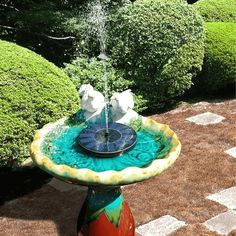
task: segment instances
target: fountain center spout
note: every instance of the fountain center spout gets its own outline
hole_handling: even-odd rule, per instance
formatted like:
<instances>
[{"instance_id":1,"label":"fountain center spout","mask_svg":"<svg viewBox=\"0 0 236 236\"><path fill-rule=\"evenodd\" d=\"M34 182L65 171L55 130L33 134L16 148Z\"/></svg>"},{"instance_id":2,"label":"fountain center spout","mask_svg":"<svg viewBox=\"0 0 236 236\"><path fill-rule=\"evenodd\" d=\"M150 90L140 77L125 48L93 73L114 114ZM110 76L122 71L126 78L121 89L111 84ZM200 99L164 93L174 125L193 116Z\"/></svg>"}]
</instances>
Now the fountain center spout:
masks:
<instances>
[{"instance_id":1,"label":"fountain center spout","mask_svg":"<svg viewBox=\"0 0 236 236\"><path fill-rule=\"evenodd\" d=\"M108 140L109 135L109 130L105 132L105 136Z\"/></svg>"}]
</instances>

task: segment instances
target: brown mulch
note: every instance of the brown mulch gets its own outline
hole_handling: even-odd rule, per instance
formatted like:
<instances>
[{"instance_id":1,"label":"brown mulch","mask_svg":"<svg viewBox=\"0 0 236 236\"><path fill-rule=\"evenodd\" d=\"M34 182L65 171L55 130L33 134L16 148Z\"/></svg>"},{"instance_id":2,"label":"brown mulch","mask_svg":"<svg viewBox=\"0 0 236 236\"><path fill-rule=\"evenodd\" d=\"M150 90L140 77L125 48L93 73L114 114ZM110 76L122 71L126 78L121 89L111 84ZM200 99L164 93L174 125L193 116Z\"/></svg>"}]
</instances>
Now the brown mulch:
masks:
<instances>
[{"instance_id":1,"label":"brown mulch","mask_svg":"<svg viewBox=\"0 0 236 236\"><path fill-rule=\"evenodd\" d=\"M215 202L205 199L208 195L229 187L236 186L236 159L223 152L236 145L236 100L231 100L220 103L200 103L193 105L188 105L166 113L151 117L159 122L168 124L175 132L178 136L182 144L182 151L180 156L172 167L162 174L146 181L124 188L123 192L131 208L136 222L136 226L143 224L167 214L174 216L178 219L186 222L187 226L183 227L171 234L171 236L180 236L184 235L193 236L197 235L216 236L219 234L210 231L205 227L201 223L223 212L227 211L227 208ZM86 192L82 191L78 192L74 191L64 192L60 192L45 184L43 187L35 191L15 200L6 203L0 207L0 236L57 236L74 236L77 215L85 196ZM202 113L208 111L226 117L221 123L207 126L196 125L185 120L188 117ZM236 236L236 231L232 231L229 236Z\"/></svg>"},{"instance_id":2,"label":"brown mulch","mask_svg":"<svg viewBox=\"0 0 236 236\"><path fill-rule=\"evenodd\" d=\"M166 123L176 132L182 144L182 151L180 157L172 167L161 175L154 178L138 184L131 188L127 188L124 192L133 212L137 225L147 222L164 215L169 214L192 225L201 223L222 212L227 210L225 207L214 202L206 199L209 194L217 192L222 189L228 188L236 185L236 160L223 152L236 145L236 100L226 102L213 104L203 103L191 105L164 114L153 116L154 119L160 123ZM207 111L216 113L225 117L224 121L218 124L204 126L196 125L184 120L188 117L202 113ZM185 231L182 235L205 235L204 230L198 229L195 232L200 232L195 234L193 227L185 227Z\"/></svg>"}]
</instances>

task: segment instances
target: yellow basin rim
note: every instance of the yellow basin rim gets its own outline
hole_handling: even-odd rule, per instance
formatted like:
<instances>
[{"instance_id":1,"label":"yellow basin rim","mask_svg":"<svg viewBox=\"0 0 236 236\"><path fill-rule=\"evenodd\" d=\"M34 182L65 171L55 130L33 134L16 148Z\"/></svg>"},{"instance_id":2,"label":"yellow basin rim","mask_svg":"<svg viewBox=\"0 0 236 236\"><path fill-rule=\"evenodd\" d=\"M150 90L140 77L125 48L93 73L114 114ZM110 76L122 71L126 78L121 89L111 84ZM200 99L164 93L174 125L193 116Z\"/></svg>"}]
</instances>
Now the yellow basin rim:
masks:
<instances>
[{"instance_id":1,"label":"yellow basin rim","mask_svg":"<svg viewBox=\"0 0 236 236\"><path fill-rule=\"evenodd\" d=\"M54 123L50 123L46 125L41 129L36 132L35 136L30 149L32 158L35 164L47 172L61 179L75 184L88 185L104 185L115 186L129 184L147 179L160 174L172 165L178 157L180 153L181 149L181 144L175 133L170 129L168 125L158 123L153 120L148 118L143 121L143 127L153 131L161 131L169 138L171 138L172 147L168 154L162 159L156 159L150 164L146 167L141 168L137 167L129 167L124 169L120 171L115 171L113 170L101 172L96 172L89 169L77 169L64 165L58 165L54 163L51 159L43 154L41 150L41 146L46 135L58 125L65 123L66 117Z\"/></svg>"}]
</instances>

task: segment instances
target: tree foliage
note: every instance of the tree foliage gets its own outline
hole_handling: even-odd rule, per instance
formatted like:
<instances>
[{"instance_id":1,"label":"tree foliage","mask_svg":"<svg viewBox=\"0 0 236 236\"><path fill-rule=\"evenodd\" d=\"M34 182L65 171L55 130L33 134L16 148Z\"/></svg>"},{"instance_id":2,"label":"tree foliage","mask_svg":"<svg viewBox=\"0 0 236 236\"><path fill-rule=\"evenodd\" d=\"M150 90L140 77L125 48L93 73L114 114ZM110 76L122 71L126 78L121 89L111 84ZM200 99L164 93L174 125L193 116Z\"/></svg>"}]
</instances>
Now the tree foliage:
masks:
<instances>
[{"instance_id":1,"label":"tree foliage","mask_svg":"<svg viewBox=\"0 0 236 236\"><path fill-rule=\"evenodd\" d=\"M87 34L87 23L86 19L90 3L91 4L97 0L67 0L18 0L2 0L0 6L1 19L0 22L0 38L11 41L28 48L42 55L49 60L59 65L63 65L63 62L67 62L70 61L78 46L84 47L79 43L83 42ZM105 5L108 12L112 11L129 0L114 0L116 1L101 0Z\"/></svg>"}]
</instances>

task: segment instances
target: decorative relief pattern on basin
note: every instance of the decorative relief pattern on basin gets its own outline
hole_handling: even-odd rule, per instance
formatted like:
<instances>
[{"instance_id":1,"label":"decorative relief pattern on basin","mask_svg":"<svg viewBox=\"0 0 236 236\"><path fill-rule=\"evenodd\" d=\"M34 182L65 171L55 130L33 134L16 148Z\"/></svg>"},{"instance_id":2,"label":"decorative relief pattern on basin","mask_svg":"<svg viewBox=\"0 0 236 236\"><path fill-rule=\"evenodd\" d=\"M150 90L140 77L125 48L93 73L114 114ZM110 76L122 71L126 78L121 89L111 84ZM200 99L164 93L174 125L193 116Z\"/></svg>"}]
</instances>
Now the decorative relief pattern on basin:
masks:
<instances>
[{"instance_id":1,"label":"decorative relief pattern on basin","mask_svg":"<svg viewBox=\"0 0 236 236\"><path fill-rule=\"evenodd\" d=\"M162 135L166 141L167 139L170 145L167 153L163 156L154 158L150 163L141 167L133 166L123 167L119 170L110 169L103 171L95 171L89 168L81 168L55 163L51 157L44 152L43 147L44 143L48 136L56 130L66 130L70 128L70 125L67 118L62 119L56 122L45 125L42 129L37 131L34 137L34 140L31 146L31 155L33 160L39 167L53 175L68 182L71 182L75 184L88 185L97 185L116 186L138 182L159 174L171 166L178 157L181 149L181 145L175 133L170 129L168 125L158 123L151 119L147 119L142 117L140 127L139 127L142 131L153 134L162 134ZM87 125L81 122L81 130ZM122 156L118 157L122 159Z\"/></svg>"}]
</instances>

